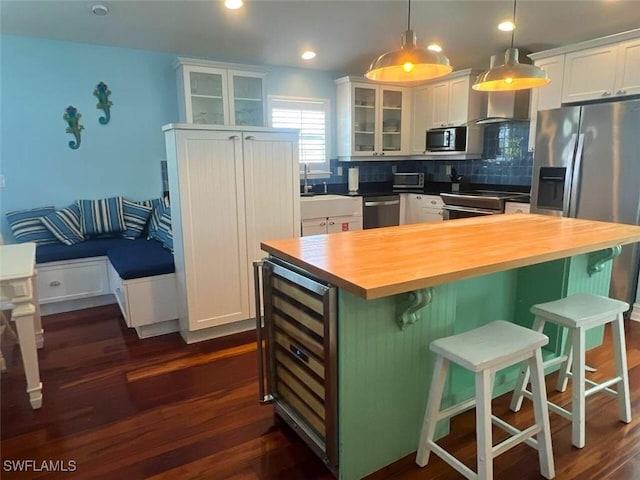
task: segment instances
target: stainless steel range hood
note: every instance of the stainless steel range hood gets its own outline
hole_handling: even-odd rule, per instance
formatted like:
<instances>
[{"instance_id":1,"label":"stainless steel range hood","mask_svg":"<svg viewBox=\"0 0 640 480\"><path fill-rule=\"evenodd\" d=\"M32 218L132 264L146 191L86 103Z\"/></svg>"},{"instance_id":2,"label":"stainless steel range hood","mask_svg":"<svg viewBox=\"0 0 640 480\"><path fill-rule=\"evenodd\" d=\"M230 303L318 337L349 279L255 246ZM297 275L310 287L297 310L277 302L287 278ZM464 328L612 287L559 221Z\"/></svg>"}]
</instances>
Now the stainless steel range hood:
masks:
<instances>
[{"instance_id":1,"label":"stainless steel range hood","mask_svg":"<svg viewBox=\"0 0 640 480\"><path fill-rule=\"evenodd\" d=\"M478 124L485 124L512 121L529 121L530 88L525 90L494 92L488 93L487 108L487 116L475 122ZM499 64L501 55L494 55L491 58L490 69Z\"/></svg>"},{"instance_id":2,"label":"stainless steel range hood","mask_svg":"<svg viewBox=\"0 0 640 480\"><path fill-rule=\"evenodd\" d=\"M510 121L529 121L529 113L530 89L523 90L502 92L493 92L489 93L487 102L487 117L477 121L476 124L485 124Z\"/></svg>"}]
</instances>

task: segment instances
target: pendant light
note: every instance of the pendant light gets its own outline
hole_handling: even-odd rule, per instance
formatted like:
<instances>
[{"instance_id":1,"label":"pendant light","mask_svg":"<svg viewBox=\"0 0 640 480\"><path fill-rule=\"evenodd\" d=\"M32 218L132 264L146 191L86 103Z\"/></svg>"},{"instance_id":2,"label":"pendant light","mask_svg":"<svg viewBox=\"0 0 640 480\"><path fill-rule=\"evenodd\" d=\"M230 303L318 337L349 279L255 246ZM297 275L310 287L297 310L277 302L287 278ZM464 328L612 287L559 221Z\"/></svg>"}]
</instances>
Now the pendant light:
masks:
<instances>
[{"instance_id":1,"label":"pendant light","mask_svg":"<svg viewBox=\"0 0 640 480\"><path fill-rule=\"evenodd\" d=\"M481 91L510 91L534 88L540 87L548 84L550 80L544 70L534 65L524 64L519 63L519 52L517 48L513 48L515 27L511 37L511 47L505 51L505 55L504 64L495 66L491 65L489 69L478 76L472 88ZM516 25L516 0L514 0L513 20L513 24Z\"/></svg>"},{"instance_id":2,"label":"pendant light","mask_svg":"<svg viewBox=\"0 0 640 480\"><path fill-rule=\"evenodd\" d=\"M373 61L364 76L370 80L382 82L398 82L407 83L423 81L443 76L449 73L453 70L449 63L449 59L441 53L417 47L416 35L410 26L411 0L409 1L407 29L402 35L401 39L402 43L401 48L382 54Z\"/></svg>"}]
</instances>

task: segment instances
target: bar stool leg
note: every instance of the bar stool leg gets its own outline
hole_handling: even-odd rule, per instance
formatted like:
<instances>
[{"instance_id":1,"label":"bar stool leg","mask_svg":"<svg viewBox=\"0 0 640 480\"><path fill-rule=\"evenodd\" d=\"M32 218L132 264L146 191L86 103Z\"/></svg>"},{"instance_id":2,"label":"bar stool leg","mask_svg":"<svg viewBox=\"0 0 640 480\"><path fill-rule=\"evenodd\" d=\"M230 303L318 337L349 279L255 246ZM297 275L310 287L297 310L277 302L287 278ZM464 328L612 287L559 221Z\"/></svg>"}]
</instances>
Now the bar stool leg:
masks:
<instances>
[{"instance_id":1,"label":"bar stool leg","mask_svg":"<svg viewBox=\"0 0 640 480\"><path fill-rule=\"evenodd\" d=\"M492 432L491 406L492 392L491 380L492 376L491 372L487 370L476 373L476 396L477 400L476 411L477 451L477 470L478 480L491 480L493 476Z\"/></svg>"},{"instance_id":2,"label":"bar stool leg","mask_svg":"<svg viewBox=\"0 0 640 480\"><path fill-rule=\"evenodd\" d=\"M626 352L624 326L623 314L618 314L616 319L612 324L612 329L614 348L614 352L616 368L616 375L622 379L616 388L619 413L620 420L628 424L631 420L630 399Z\"/></svg>"},{"instance_id":3,"label":"bar stool leg","mask_svg":"<svg viewBox=\"0 0 640 480\"><path fill-rule=\"evenodd\" d=\"M523 394L529 381L530 371L529 363L525 361L519 374L510 404L510 410L517 413L521 408L524 396ZM538 332L542 332L544 328L545 322L543 318L536 316L531 329Z\"/></svg>"},{"instance_id":4,"label":"bar stool leg","mask_svg":"<svg viewBox=\"0 0 640 480\"><path fill-rule=\"evenodd\" d=\"M566 358L561 364L558 374L557 382L556 386L556 390L560 392L564 392L566 390L568 382L569 374L571 370L573 357L572 329L569 329L565 345L564 354Z\"/></svg>"},{"instance_id":5,"label":"bar stool leg","mask_svg":"<svg viewBox=\"0 0 640 480\"><path fill-rule=\"evenodd\" d=\"M440 410L441 399L445 384L449 362L450 361L437 354L426 408L422 426L416 460L417 464L422 467L428 463L431 450L430 444L433 440L438 420L438 414Z\"/></svg>"},{"instance_id":6,"label":"bar stool leg","mask_svg":"<svg viewBox=\"0 0 640 480\"><path fill-rule=\"evenodd\" d=\"M549 421L546 391L541 350L537 349L533 357L528 362L531 369L531 384L533 399L535 422L541 427L541 431L537 435L539 461L541 474L547 479L551 479L555 476L555 472Z\"/></svg>"},{"instance_id":7,"label":"bar stool leg","mask_svg":"<svg viewBox=\"0 0 640 480\"><path fill-rule=\"evenodd\" d=\"M585 331L582 327L572 330L572 355L573 359L572 380L572 442L575 447L579 448L583 448L585 444Z\"/></svg>"}]
</instances>

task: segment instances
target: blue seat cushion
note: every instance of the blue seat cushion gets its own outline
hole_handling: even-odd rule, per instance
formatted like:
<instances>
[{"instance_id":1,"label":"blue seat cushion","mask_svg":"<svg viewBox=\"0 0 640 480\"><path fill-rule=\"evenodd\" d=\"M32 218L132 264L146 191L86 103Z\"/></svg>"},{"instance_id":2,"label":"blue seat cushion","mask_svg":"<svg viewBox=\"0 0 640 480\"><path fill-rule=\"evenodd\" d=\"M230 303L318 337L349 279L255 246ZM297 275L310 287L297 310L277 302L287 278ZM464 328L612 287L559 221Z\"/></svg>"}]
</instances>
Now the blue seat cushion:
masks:
<instances>
[{"instance_id":1,"label":"blue seat cushion","mask_svg":"<svg viewBox=\"0 0 640 480\"><path fill-rule=\"evenodd\" d=\"M36 251L36 263L43 263L89 257L106 256L109 249L120 245L126 245L140 241L146 243L146 240L131 240L120 238L97 238L70 245L65 245L60 243L47 245L38 245Z\"/></svg>"},{"instance_id":2,"label":"blue seat cushion","mask_svg":"<svg viewBox=\"0 0 640 480\"><path fill-rule=\"evenodd\" d=\"M173 254L168 249L164 248L162 243L155 240L141 240L127 241L127 244L116 246L108 250L107 255L112 265L120 277L124 280L147 277L152 276L173 273L175 270Z\"/></svg>"}]
</instances>

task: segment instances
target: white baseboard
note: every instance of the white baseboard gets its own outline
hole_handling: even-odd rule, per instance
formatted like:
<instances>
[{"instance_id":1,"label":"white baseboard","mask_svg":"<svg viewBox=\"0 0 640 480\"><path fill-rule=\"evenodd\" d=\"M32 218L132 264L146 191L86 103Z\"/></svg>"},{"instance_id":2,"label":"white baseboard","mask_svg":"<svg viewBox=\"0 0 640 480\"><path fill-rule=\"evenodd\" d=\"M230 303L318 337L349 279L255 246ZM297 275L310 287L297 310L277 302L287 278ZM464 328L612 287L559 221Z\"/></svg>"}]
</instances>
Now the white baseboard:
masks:
<instances>
[{"instance_id":1,"label":"white baseboard","mask_svg":"<svg viewBox=\"0 0 640 480\"><path fill-rule=\"evenodd\" d=\"M240 321L215 327L194 331L181 330L180 333L186 343L189 344L211 339L234 334L250 330L255 329L256 325L255 319L247 319Z\"/></svg>"},{"instance_id":2,"label":"white baseboard","mask_svg":"<svg viewBox=\"0 0 640 480\"><path fill-rule=\"evenodd\" d=\"M178 332L180 331L180 327L178 319L175 319L152 324L135 327L137 333L139 338L141 339L153 337L170 333Z\"/></svg>"},{"instance_id":3,"label":"white baseboard","mask_svg":"<svg viewBox=\"0 0 640 480\"><path fill-rule=\"evenodd\" d=\"M630 316L630 319L635 321L639 321L640 323L640 303L635 303L632 308L632 312Z\"/></svg>"},{"instance_id":4,"label":"white baseboard","mask_svg":"<svg viewBox=\"0 0 640 480\"><path fill-rule=\"evenodd\" d=\"M48 315L62 313L100 306L116 303L114 295L110 294L106 294L97 296L64 301L51 303L41 304L40 309L41 315Z\"/></svg>"}]
</instances>

